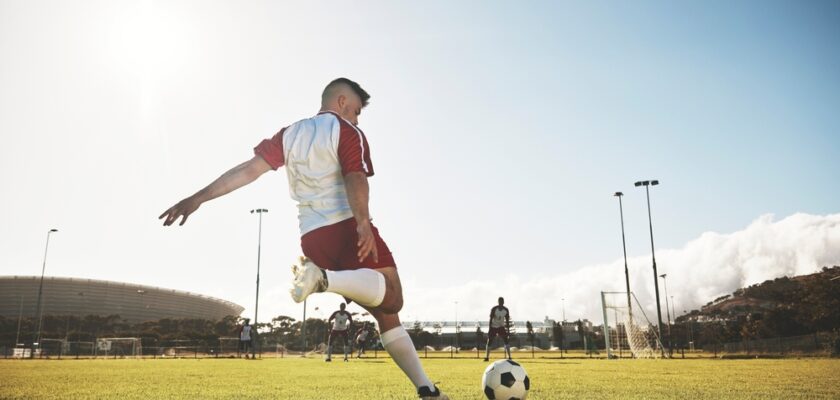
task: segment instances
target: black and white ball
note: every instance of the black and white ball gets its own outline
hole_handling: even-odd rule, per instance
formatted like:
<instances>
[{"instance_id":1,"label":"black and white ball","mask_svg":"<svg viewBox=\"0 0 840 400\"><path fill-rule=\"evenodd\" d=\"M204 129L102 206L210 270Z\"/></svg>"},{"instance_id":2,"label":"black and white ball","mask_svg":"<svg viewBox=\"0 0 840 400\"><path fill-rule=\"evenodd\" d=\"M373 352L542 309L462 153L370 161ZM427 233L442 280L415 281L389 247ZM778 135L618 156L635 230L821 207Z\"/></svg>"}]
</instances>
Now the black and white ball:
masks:
<instances>
[{"instance_id":1,"label":"black and white ball","mask_svg":"<svg viewBox=\"0 0 840 400\"><path fill-rule=\"evenodd\" d=\"M519 364L510 360L500 360L493 363L487 367L483 375L482 382L482 389L489 400L526 400L530 384L530 380L524 368Z\"/></svg>"}]
</instances>

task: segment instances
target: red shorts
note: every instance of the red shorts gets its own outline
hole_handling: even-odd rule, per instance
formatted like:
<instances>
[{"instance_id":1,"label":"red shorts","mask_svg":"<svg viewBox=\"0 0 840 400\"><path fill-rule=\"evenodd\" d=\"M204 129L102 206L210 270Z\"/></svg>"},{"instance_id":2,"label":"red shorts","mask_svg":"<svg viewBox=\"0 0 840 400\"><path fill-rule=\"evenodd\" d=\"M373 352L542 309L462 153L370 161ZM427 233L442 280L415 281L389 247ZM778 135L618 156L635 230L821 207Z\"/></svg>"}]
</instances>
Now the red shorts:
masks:
<instances>
[{"instance_id":1,"label":"red shorts","mask_svg":"<svg viewBox=\"0 0 840 400\"><path fill-rule=\"evenodd\" d=\"M331 330L330 334L329 336L331 341L334 337L342 336L345 341L349 338L347 336L348 330Z\"/></svg>"},{"instance_id":2,"label":"red shorts","mask_svg":"<svg viewBox=\"0 0 840 400\"><path fill-rule=\"evenodd\" d=\"M490 327L489 330L488 335L488 339L491 340L497 336L499 336L506 340L508 339L508 330L503 327L496 328Z\"/></svg>"},{"instance_id":3,"label":"red shorts","mask_svg":"<svg viewBox=\"0 0 840 400\"><path fill-rule=\"evenodd\" d=\"M337 271L342 270L354 270L364 268L378 269L388 267L397 267L390 250L380 236L377 228L371 224L378 254L378 262L374 262L372 254L360 262L357 257L358 247L358 235L356 231L357 224L354 217L340 222L313 230L302 236L301 245L304 255L309 258L318 266L325 269Z\"/></svg>"}]
</instances>

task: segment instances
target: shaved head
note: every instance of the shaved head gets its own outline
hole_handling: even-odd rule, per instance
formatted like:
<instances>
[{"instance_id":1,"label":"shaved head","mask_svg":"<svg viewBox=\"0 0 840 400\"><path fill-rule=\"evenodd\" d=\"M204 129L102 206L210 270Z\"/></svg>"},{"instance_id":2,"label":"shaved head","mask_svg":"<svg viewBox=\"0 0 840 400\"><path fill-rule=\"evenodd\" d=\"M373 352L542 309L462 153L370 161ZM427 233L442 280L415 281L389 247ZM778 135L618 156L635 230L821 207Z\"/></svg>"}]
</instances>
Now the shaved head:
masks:
<instances>
[{"instance_id":1,"label":"shaved head","mask_svg":"<svg viewBox=\"0 0 840 400\"><path fill-rule=\"evenodd\" d=\"M346 78L338 78L328 84L322 94L322 98L321 111L329 111L337 114L342 118L354 125L358 125L358 117L363 109L368 103L370 95L360 87L357 83Z\"/></svg>"},{"instance_id":2,"label":"shaved head","mask_svg":"<svg viewBox=\"0 0 840 400\"><path fill-rule=\"evenodd\" d=\"M359 84L347 78L337 78L328 84L325 88L322 94L322 107L326 106L330 103L336 101L338 97L342 95L346 96L353 95L357 96L361 102L363 107L367 106L370 95L365 90L361 88Z\"/></svg>"}]
</instances>

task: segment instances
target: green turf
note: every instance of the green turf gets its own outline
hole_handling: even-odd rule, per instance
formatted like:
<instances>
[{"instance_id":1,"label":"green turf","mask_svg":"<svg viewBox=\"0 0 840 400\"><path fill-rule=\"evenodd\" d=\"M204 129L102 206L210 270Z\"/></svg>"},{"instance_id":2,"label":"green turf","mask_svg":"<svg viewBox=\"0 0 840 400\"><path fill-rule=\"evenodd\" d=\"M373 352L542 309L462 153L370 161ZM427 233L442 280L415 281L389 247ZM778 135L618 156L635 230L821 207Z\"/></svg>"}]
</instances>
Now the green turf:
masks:
<instances>
[{"instance_id":1,"label":"green turf","mask_svg":"<svg viewBox=\"0 0 840 400\"><path fill-rule=\"evenodd\" d=\"M281 399L413 399L413 388L390 359L373 359L326 363L320 359L291 357L283 359L267 358L255 361L237 359L93 360L0 360L0 399ZM656 399L675 398L696 400L704 399L840 399L840 359L723 360L712 359L638 360L536 359L519 359L529 373L532 384L529 399ZM433 380L454 399L481 399L480 380L486 363L473 359L427 359L422 361Z\"/></svg>"}]
</instances>

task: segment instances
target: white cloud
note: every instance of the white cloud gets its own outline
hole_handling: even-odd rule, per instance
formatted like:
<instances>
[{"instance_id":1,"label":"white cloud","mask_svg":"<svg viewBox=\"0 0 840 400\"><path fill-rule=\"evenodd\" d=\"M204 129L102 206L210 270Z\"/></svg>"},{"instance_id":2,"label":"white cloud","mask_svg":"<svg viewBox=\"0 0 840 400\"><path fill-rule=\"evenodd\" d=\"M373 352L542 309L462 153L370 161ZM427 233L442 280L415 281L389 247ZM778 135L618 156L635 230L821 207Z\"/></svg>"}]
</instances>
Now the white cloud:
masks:
<instances>
[{"instance_id":1,"label":"white cloud","mask_svg":"<svg viewBox=\"0 0 840 400\"><path fill-rule=\"evenodd\" d=\"M668 294L675 299L677 314L696 308L721 295L730 293L739 288L778 277L812 273L825 266L840 265L840 214L820 216L798 213L777 221L770 215L762 215L743 230L727 234L706 232L679 249L661 249L656 252L658 272L668 274ZM461 320L484 318L498 296L504 296L515 319L540 319L547 315L557 319L561 318L561 299L565 299L566 319L587 318L597 323L602 322L599 291L624 291L623 259L618 259L609 263L582 267L573 272L541 277L530 276L526 265L504 279L471 281L458 285L443 285L433 288L418 288L410 282L404 282L406 303L402 319L450 320L455 316L454 301L457 300ZM628 258L631 288L653 319L655 307L651 257L647 255ZM664 286L659 281L663 321L666 317Z\"/></svg>"}]
</instances>

